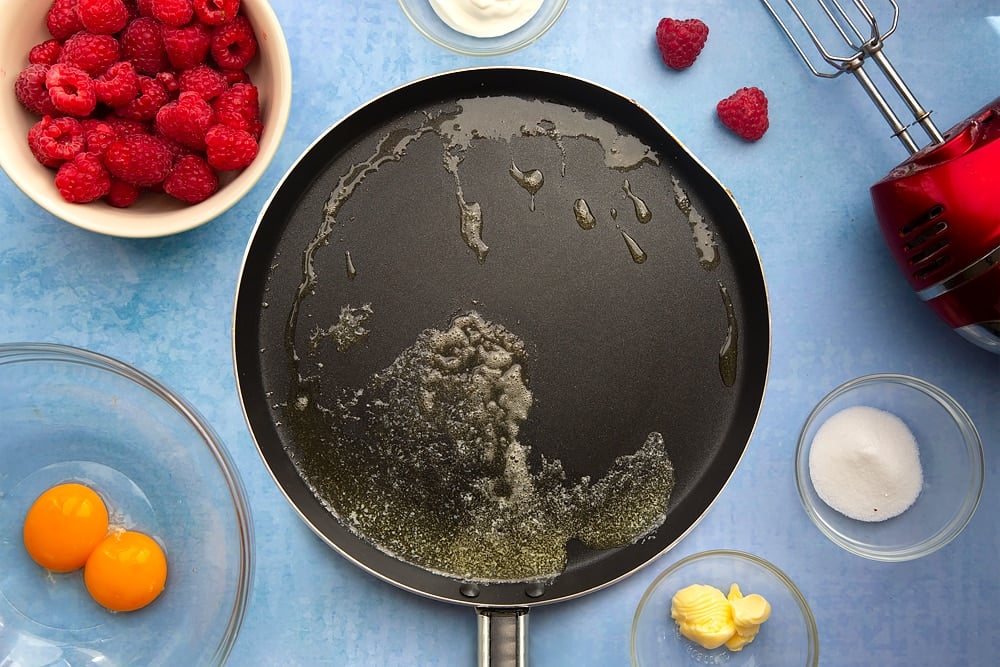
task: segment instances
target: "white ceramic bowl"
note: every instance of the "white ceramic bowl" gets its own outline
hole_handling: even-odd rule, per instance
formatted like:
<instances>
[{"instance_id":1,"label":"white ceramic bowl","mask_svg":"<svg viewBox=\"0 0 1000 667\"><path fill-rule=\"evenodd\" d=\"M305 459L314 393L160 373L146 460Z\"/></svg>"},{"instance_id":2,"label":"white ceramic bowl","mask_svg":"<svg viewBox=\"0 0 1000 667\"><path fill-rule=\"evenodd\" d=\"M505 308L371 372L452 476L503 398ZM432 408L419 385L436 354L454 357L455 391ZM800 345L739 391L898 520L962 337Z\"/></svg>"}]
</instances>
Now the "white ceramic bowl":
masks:
<instances>
[{"instance_id":1,"label":"white ceramic bowl","mask_svg":"<svg viewBox=\"0 0 1000 667\"><path fill-rule=\"evenodd\" d=\"M0 344L0 513L0 665L90 667L101 665L224 665L242 624L253 579L253 528L243 484L222 442L190 405L154 379L114 359L83 350L48 344ZM169 565L165 590L149 606L126 614L109 612L89 597L80 571L57 574L44 570L27 555L21 536L25 514L39 494L51 486L72 481L90 486L106 501L112 525L145 532L163 545Z\"/></svg>"},{"instance_id":2,"label":"white ceramic bowl","mask_svg":"<svg viewBox=\"0 0 1000 667\"><path fill-rule=\"evenodd\" d=\"M658 576L644 593L634 617L631 636L632 664L636 667L678 667L722 664L732 667L815 667L819 664L819 644L817 627L809 605L791 579L771 563L755 555L729 550L712 550L691 555L673 564ZM671 615L671 601L677 591L693 584L712 585L727 594L732 583L738 584L745 596L756 593L765 597L771 605L771 615L761 626L757 637L740 651L730 651L724 647L707 650L681 635Z\"/></svg>"},{"instance_id":3,"label":"white ceramic bowl","mask_svg":"<svg viewBox=\"0 0 1000 667\"><path fill-rule=\"evenodd\" d=\"M523 25L508 33L493 37L477 37L465 34L457 30L440 18L431 5L430 0L398 0L402 10L419 32L438 45L464 55L491 56L509 53L529 45L549 30L563 12L568 0L543 0L537 12Z\"/></svg>"},{"instance_id":4,"label":"white ceramic bowl","mask_svg":"<svg viewBox=\"0 0 1000 667\"><path fill-rule=\"evenodd\" d=\"M812 410L801 431L796 452L796 483L807 514L824 535L849 552L878 561L903 561L918 558L940 549L960 534L975 512L982 493L985 469L981 440L969 415L944 391L922 380L905 375L877 374L854 379L833 390ZM923 478L922 488L913 505L895 517L880 522L867 522L847 517L825 503L813 488L809 468L810 451L817 432L830 417L847 408L860 405L872 407L894 414L906 424L917 443Z\"/></svg>"},{"instance_id":5,"label":"white ceramic bowl","mask_svg":"<svg viewBox=\"0 0 1000 667\"><path fill-rule=\"evenodd\" d=\"M123 237L159 237L189 230L215 218L237 203L260 179L274 156L287 124L292 96L292 77L289 53L278 18L266 0L242 0L243 11L254 27L259 46L258 54L247 69L254 84L258 87L264 130L259 143L258 155L250 165L233 178L220 179L220 189L202 203L187 205L166 195L144 194L135 205L122 210L100 201L83 204L68 203L62 198L54 184L54 171L39 164L28 148L26 136L38 117L22 107L14 95L14 81L28 63L27 54L31 47L51 37L45 26L45 16L52 3L47 0L5 0L0 6L0 138L4 146L0 154L0 166L20 189L46 211L78 227L105 234Z\"/></svg>"}]
</instances>

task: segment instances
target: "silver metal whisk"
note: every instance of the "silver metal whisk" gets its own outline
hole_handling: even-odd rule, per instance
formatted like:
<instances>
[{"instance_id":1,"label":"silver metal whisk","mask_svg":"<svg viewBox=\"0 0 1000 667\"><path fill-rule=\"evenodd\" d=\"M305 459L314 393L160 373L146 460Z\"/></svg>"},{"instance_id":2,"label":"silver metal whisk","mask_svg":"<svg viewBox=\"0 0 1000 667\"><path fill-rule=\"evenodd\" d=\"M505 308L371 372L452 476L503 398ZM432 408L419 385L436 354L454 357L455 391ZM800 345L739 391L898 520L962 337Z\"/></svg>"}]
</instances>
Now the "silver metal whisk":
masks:
<instances>
[{"instance_id":1,"label":"silver metal whisk","mask_svg":"<svg viewBox=\"0 0 1000 667\"><path fill-rule=\"evenodd\" d=\"M772 0L761 0L813 74L825 78L834 78L848 71L857 79L893 130L894 134L912 155L921 149L911 136L909 128L918 123L930 138L931 145L944 142L942 135L929 116L931 112L924 109L900 76L883 51L884 41L896 30L899 10L896 0L887 0L892 8L891 26L883 32L875 15L863 0L852 0L857 16L853 20L840 0L816 0L824 13L851 51L845 55L834 55L825 45L793 0L784 1L801 24L824 61L831 67L833 71L817 68L772 4ZM907 124L902 122L886 98L864 68L867 60L873 61L911 112L914 120Z\"/></svg>"}]
</instances>

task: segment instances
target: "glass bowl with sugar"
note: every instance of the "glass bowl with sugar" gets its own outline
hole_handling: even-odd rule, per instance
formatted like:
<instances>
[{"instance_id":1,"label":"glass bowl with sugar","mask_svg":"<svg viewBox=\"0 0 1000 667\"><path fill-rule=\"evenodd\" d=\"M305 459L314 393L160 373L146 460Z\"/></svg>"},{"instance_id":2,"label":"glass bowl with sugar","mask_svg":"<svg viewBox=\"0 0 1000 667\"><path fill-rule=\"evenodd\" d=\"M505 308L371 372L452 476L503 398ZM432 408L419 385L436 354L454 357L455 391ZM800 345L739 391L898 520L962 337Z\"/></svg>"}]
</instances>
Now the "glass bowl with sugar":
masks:
<instances>
[{"instance_id":1,"label":"glass bowl with sugar","mask_svg":"<svg viewBox=\"0 0 1000 667\"><path fill-rule=\"evenodd\" d=\"M969 415L948 393L921 379L899 374L876 374L849 380L826 395L809 414L800 433L796 453L795 481L806 513L824 535L849 552L874 560L893 562L916 559L940 549L957 537L972 518L982 494L985 471L981 439Z\"/></svg>"}]
</instances>

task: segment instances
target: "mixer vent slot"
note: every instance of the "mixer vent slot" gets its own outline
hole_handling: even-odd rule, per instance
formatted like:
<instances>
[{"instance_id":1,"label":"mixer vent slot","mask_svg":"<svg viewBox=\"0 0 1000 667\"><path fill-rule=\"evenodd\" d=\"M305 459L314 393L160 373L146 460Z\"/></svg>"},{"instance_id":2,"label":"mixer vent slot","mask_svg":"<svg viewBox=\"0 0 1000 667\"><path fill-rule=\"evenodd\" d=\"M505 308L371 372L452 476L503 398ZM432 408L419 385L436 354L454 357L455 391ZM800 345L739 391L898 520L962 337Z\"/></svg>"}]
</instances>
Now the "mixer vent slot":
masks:
<instances>
[{"instance_id":1,"label":"mixer vent slot","mask_svg":"<svg viewBox=\"0 0 1000 667\"><path fill-rule=\"evenodd\" d=\"M920 249L932 239L943 232L948 228L947 222L943 220L939 220L932 226L926 229L921 230L920 233L910 240L903 244L903 248L908 254ZM942 242L946 244L947 240Z\"/></svg>"},{"instance_id":2,"label":"mixer vent slot","mask_svg":"<svg viewBox=\"0 0 1000 667\"><path fill-rule=\"evenodd\" d=\"M899 230L901 236L907 236L936 219L944 213L944 206L939 204L933 207L904 226Z\"/></svg>"}]
</instances>

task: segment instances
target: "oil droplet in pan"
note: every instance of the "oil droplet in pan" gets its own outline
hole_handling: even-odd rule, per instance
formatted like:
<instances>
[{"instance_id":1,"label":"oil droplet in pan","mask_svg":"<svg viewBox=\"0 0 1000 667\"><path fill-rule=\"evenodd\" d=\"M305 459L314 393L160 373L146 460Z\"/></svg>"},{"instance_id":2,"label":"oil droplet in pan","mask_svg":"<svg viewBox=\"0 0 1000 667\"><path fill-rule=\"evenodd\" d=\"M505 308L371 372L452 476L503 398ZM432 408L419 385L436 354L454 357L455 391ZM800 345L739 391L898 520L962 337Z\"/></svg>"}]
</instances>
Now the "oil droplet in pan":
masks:
<instances>
[{"instance_id":1,"label":"oil droplet in pan","mask_svg":"<svg viewBox=\"0 0 1000 667\"><path fill-rule=\"evenodd\" d=\"M625 178L622 188L628 198L633 202L636 218L638 222L644 224L649 222L652 217L652 213L644 201L633 193L629 180Z\"/></svg>"},{"instance_id":2,"label":"oil droplet in pan","mask_svg":"<svg viewBox=\"0 0 1000 667\"><path fill-rule=\"evenodd\" d=\"M641 264L646 261L648 257L646 253L630 235L622 229L621 234L625 242L633 260L637 264Z\"/></svg>"},{"instance_id":3,"label":"oil droplet in pan","mask_svg":"<svg viewBox=\"0 0 1000 667\"><path fill-rule=\"evenodd\" d=\"M583 198L578 198L574 203L574 215L577 222L580 227L585 230L593 229L596 225L596 220L587 202Z\"/></svg>"},{"instance_id":4,"label":"oil droplet in pan","mask_svg":"<svg viewBox=\"0 0 1000 667\"><path fill-rule=\"evenodd\" d=\"M727 387L735 385L737 367L738 326L736 320L734 307L727 288L719 280L718 285L723 302L725 306L727 319L727 334L719 353L719 369L723 382Z\"/></svg>"},{"instance_id":5,"label":"oil droplet in pan","mask_svg":"<svg viewBox=\"0 0 1000 667\"><path fill-rule=\"evenodd\" d=\"M540 190L544 183L544 175L540 170L532 169L526 172L522 172L512 160L509 172L516 182L531 195L529 210L535 211L535 195Z\"/></svg>"}]
</instances>

